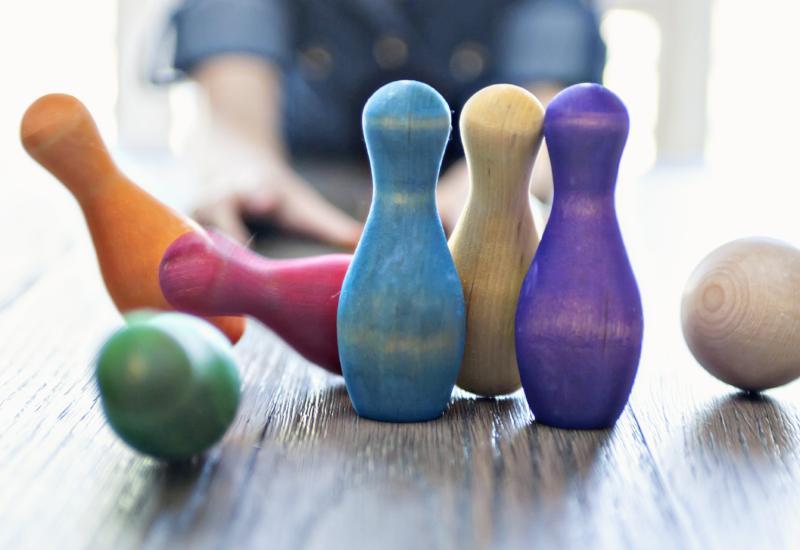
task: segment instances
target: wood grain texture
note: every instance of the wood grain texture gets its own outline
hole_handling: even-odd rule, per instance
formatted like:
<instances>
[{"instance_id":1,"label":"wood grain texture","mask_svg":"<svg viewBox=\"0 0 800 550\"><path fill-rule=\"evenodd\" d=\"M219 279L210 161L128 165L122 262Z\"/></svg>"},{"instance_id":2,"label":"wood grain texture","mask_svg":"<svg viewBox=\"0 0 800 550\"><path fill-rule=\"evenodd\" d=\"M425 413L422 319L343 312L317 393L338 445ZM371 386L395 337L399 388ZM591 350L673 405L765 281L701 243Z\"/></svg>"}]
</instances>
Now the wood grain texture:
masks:
<instances>
[{"instance_id":1,"label":"wood grain texture","mask_svg":"<svg viewBox=\"0 0 800 550\"><path fill-rule=\"evenodd\" d=\"M457 391L442 419L419 425L395 425L359 419L353 412L340 379L310 365L263 327L253 322L235 349L242 369L243 392L240 413L222 443L196 462L169 467L129 451L105 425L92 376L96 348L123 322L103 290L88 237L76 210L69 223L58 231L32 200L24 214L40 223L38 231L68 245L62 252L34 247L28 251L28 264L48 266L0 315L0 548L200 548L380 549L584 548L795 549L800 533L800 384L770 391L764 399L748 399L705 373L683 345L679 320L680 295L687 276L715 241L732 237L696 232L707 220L707 210L698 208L696 225L686 211L690 189L703 191L703 180L671 188L676 174L620 195L620 213L646 305L647 325L641 367L629 404L613 430L592 432L561 431L534 424L520 392L499 400L476 399ZM0 219L0 230L13 231L15 218ZM16 232L22 241L38 242L42 235ZM741 216L732 211L730 222L738 233ZM672 224L678 215L688 220L686 226Z\"/></svg>"},{"instance_id":2,"label":"wood grain texture","mask_svg":"<svg viewBox=\"0 0 800 550\"><path fill-rule=\"evenodd\" d=\"M437 91L422 82L405 80L388 83L374 92L365 105L362 117L363 131L373 177L373 199L363 232L341 287L336 320L336 330L341 369L353 407L362 417L393 422L420 422L440 417L447 405L462 361L465 335L465 306L462 288L436 207L435 189L451 127L450 107Z\"/></svg>"},{"instance_id":3,"label":"wood grain texture","mask_svg":"<svg viewBox=\"0 0 800 550\"><path fill-rule=\"evenodd\" d=\"M684 337L697 360L711 373L726 382L747 391L758 391L782 385L800 377L800 250L786 243L766 238L745 238L728 243L716 249L703 259L689 278L683 294L681 314Z\"/></svg>"},{"instance_id":4,"label":"wood grain texture","mask_svg":"<svg viewBox=\"0 0 800 550\"><path fill-rule=\"evenodd\" d=\"M669 524L668 510L657 501L646 502L657 487L636 427L630 418L613 434L564 432L533 426L523 399L477 400L458 393L442 420L416 425L386 424L361 419L353 412L341 380L309 365L261 326L252 323L237 351L243 370L244 392L240 415L221 446L194 463L171 468L130 452L105 426L91 375L91 362L100 335L120 322L107 300L89 286L74 296L84 307L80 316L68 299L42 322L40 318L63 284L75 284L85 276L92 252L86 247L70 262L74 267L55 272L9 314L0 318L2 336L27 335L5 350L3 356L42 366L22 373L3 364L2 378L4 431L0 453L0 481L6 489L0 495L0 547L22 543L45 546L70 541L69 546L130 548L140 546L158 548L184 543L200 549L228 545L283 548L370 547L379 539L386 548L418 547L471 548L496 543L514 547L534 543L588 542L615 525L619 535L626 529L605 501L627 493L653 530ZM91 316L90 331L67 331L62 324L84 315ZM42 344L36 332L61 335ZM645 465L626 472L627 463Z\"/></svg>"},{"instance_id":5,"label":"wood grain texture","mask_svg":"<svg viewBox=\"0 0 800 550\"><path fill-rule=\"evenodd\" d=\"M603 429L611 427L624 410L636 377L643 339L643 310L637 283L626 249L615 205L615 193L619 165L629 131L629 116L624 103L612 91L597 84L578 84L564 89L551 100L544 118L543 129L552 169L554 194L551 212L535 257L521 286L515 321L515 345L523 390L537 422L564 429Z\"/></svg>"},{"instance_id":6,"label":"wood grain texture","mask_svg":"<svg viewBox=\"0 0 800 550\"><path fill-rule=\"evenodd\" d=\"M495 85L483 89L470 98L462 111L459 125L470 174L469 199L448 243L463 286L467 310L467 334L463 360L457 383L462 388L480 395L492 396L510 393L521 387L514 342L514 319L521 285L538 246L538 237L529 204L530 175L541 143L544 108L530 92L513 85Z\"/></svg>"}]
</instances>

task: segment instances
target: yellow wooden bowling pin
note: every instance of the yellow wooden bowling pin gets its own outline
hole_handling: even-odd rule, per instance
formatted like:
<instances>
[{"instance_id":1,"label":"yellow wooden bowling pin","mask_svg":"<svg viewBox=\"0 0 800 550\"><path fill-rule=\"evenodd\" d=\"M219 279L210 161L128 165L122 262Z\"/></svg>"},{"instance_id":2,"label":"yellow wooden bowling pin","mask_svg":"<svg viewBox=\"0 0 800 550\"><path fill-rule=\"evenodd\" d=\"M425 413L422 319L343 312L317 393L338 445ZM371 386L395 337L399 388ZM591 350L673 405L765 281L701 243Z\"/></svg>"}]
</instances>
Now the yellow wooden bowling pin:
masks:
<instances>
[{"instance_id":1,"label":"yellow wooden bowling pin","mask_svg":"<svg viewBox=\"0 0 800 550\"><path fill-rule=\"evenodd\" d=\"M469 99L461 113L460 129L470 175L470 192L465 209L448 241L464 290L467 309L467 331L465 352L457 384L464 389L486 397L517 391L521 384L515 354L514 320L520 288L538 245L538 238L529 203L529 183L535 157L541 144L544 108L535 96L520 87L501 84L484 88Z\"/></svg>"}]
</instances>

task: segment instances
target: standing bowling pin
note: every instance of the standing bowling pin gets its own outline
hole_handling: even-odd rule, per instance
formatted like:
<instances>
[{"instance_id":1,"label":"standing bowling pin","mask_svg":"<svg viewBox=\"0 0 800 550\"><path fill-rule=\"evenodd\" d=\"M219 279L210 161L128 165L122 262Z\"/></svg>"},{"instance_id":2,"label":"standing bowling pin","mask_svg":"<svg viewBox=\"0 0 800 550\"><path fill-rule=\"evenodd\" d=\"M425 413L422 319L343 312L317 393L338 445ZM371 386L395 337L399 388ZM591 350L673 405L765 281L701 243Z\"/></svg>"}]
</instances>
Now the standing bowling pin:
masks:
<instances>
[{"instance_id":1,"label":"standing bowling pin","mask_svg":"<svg viewBox=\"0 0 800 550\"><path fill-rule=\"evenodd\" d=\"M619 98L604 87L593 84L581 84L566 89L550 102L545 116L544 133L553 170L554 198L552 211L536 255L522 286L516 317L516 351L525 394L537 422L567 429L597 429L612 427L625 407L633 384L640 356L643 328L642 308L638 289L623 242L615 212L614 193L619 163L628 133L629 121L626 108Z\"/></svg>"},{"instance_id":2,"label":"standing bowling pin","mask_svg":"<svg viewBox=\"0 0 800 550\"><path fill-rule=\"evenodd\" d=\"M23 117L21 128L21 139L24 147L31 156L65 185L77 200L83 212L92 237L103 278L110 296L121 313L140 308L171 309L159 288L158 269L164 251L180 234L203 231L195 223L181 216L158 201L126 178L115 166L91 116L83 104L71 95L51 94L40 98L30 106ZM244 318L211 319L235 344L244 330Z\"/></svg>"},{"instance_id":3,"label":"standing bowling pin","mask_svg":"<svg viewBox=\"0 0 800 550\"><path fill-rule=\"evenodd\" d=\"M541 143L544 109L536 97L520 87L502 84L484 88L469 99L461 112L460 129L470 174L470 193L465 209L456 226L449 243L464 291L467 310L467 329L464 357L457 384L464 389L480 395L493 396L512 392L521 387L515 352L514 322L520 287L538 245L538 239L529 202L529 184L533 163Z\"/></svg>"},{"instance_id":4,"label":"standing bowling pin","mask_svg":"<svg viewBox=\"0 0 800 550\"><path fill-rule=\"evenodd\" d=\"M336 335L336 314L342 282L351 260L351 255L333 254L309 258L278 260L265 258L222 236L210 232L206 234L191 233L181 236L167 249L160 267L161 288L168 301L178 309L200 315L251 315L272 329L298 352L312 362L336 374L341 374Z\"/></svg>"},{"instance_id":5,"label":"standing bowling pin","mask_svg":"<svg viewBox=\"0 0 800 550\"><path fill-rule=\"evenodd\" d=\"M687 282L682 299L681 314L683 333L690 350L705 369L720 380L747 391L759 391L785 384L800 376L800 250L780 241L762 238L746 238L727 243L715 250L702 260Z\"/></svg>"},{"instance_id":6,"label":"standing bowling pin","mask_svg":"<svg viewBox=\"0 0 800 550\"><path fill-rule=\"evenodd\" d=\"M440 416L448 403L462 361L465 333L465 307L462 289L436 208L435 189L441 162L450 131L450 110L443 98L429 86L415 81L397 81L380 88L365 104L362 123L372 170L374 193L364 232L345 277L339 304L337 322L339 349L343 373L353 406L359 415L377 420L404 422L428 420Z\"/></svg>"}]
</instances>

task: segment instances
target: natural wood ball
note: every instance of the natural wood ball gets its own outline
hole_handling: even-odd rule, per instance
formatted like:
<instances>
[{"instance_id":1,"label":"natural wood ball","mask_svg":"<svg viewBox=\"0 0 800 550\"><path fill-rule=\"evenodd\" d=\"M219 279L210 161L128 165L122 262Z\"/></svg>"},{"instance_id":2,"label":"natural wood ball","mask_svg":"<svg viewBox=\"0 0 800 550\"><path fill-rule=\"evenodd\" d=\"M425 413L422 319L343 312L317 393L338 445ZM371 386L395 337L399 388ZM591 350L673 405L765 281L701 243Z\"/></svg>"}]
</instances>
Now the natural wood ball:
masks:
<instances>
[{"instance_id":1,"label":"natural wood ball","mask_svg":"<svg viewBox=\"0 0 800 550\"><path fill-rule=\"evenodd\" d=\"M683 333L688 346L700 364L713 375L723 381L746 391L758 391L786 384L800 376L800 250L786 243L764 238L748 238L731 242L720 247L703 259L689 278L684 291L681 310Z\"/></svg>"}]
</instances>

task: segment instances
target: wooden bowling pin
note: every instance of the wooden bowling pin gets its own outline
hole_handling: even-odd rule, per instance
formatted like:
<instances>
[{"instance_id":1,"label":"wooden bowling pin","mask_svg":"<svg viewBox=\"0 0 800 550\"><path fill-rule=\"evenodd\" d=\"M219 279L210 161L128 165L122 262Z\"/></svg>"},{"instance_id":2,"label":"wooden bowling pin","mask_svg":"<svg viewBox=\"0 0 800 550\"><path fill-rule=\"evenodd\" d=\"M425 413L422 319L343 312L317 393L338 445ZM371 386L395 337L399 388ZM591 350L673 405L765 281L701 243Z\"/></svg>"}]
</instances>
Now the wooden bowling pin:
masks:
<instances>
[{"instance_id":1,"label":"wooden bowling pin","mask_svg":"<svg viewBox=\"0 0 800 550\"><path fill-rule=\"evenodd\" d=\"M491 396L513 392L520 387L514 340L514 318L521 285L538 245L538 239L529 202L529 186L533 163L541 143L544 109L535 96L520 87L502 84L487 87L472 96L463 108L459 124L470 175L469 199L448 243L464 289L467 312L465 352L457 384L464 389L480 395Z\"/></svg>"},{"instance_id":2,"label":"wooden bowling pin","mask_svg":"<svg viewBox=\"0 0 800 550\"><path fill-rule=\"evenodd\" d=\"M552 211L535 257L522 285L516 316L516 352L525 394L537 422L568 429L597 429L613 426L626 405L638 367L643 333L643 317L639 292L623 242L615 211L614 194L620 158L628 135L629 121L626 108L619 98L604 87L592 83L568 87L553 99L545 113L544 132L553 171L554 197Z\"/></svg>"},{"instance_id":3,"label":"wooden bowling pin","mask_svg":"<svg viewBox=\"0 0 800 550\"><path fill-rule=\"evenodd\" d=\"M160 267L161 288L168 301L178 309L200 315L251 315L272 329L304 357L334 373L341 374L336 335L336 314L342 282L351 259L351 255L335 254L308 258L279 260L265 258L222 236L211 232L207 234L191 233L181 236L167 249Z\"/></svg>"},{"instance_id":4,"label":"wooden bowling pin","mask_svg":"<svg viewBox=\"0 0 800 550\"><path fill-rule=\"evenodd\" d=\"M441 162L450 131L450 109L442 97L429 86L415 81L397 81L384 86L374 93L365 105L362 122L373 175L373 198L365 229L345 278L338 308L338 341L343 374L353 406L359 415L377 420L402 422L427 420L440 416L447 405L461 364L465 334L465 307L462 289L436 208L435 189Z\"/></svg>"},{"instance_id":5,"label":"wooden bowling pin","mask_svg":"<svg viewBox=\"0 0 800 550\"><path fill-rule=\"evenodd\" d=\"M119 310L124 313L137 308L171 309L161 292L158 279L158 267L166 247L185 232L203 232L196 224L165 206L125 177L114 164L90 114L81 102L69 95L53 94L41 97L28 108L21 123L21 141L27 152L66 186L79 203L90 231L105 284L112 299ZM209 319L222 330L235 343L244 331L244 318Z\"/></svg>"},{"instance_id":6,"label":"wooden bowling pin","mask_svg":"<svg viewBox=\"0 0 800 550\"><path fill-rule=\"evenodd\" d=\"M96 376L103 408L110 425L123 440L138 451L164 460L183 460L204 452L221 438L235 418L240 396L240 379L231 346L222 334L207 323L189 315L178 313L164 313L153 315L131 315L127 325L110 337L98 354Z\"/></svg>"},{"instance_id":7,"label":"wooden bowling pin","mask_svg":"<svg viewBox=\"0 0 800 550\"><path fill-rule=\"evenodd\" d=\"M703 259L689 278L684 291L681 308L683 334L691 351L702 366L720 380L746 391L759 391L785 384L800 376L800 250L783 242L762 238L748 238L734 241L719 247Z\"/></svg>"}]
</instances>

